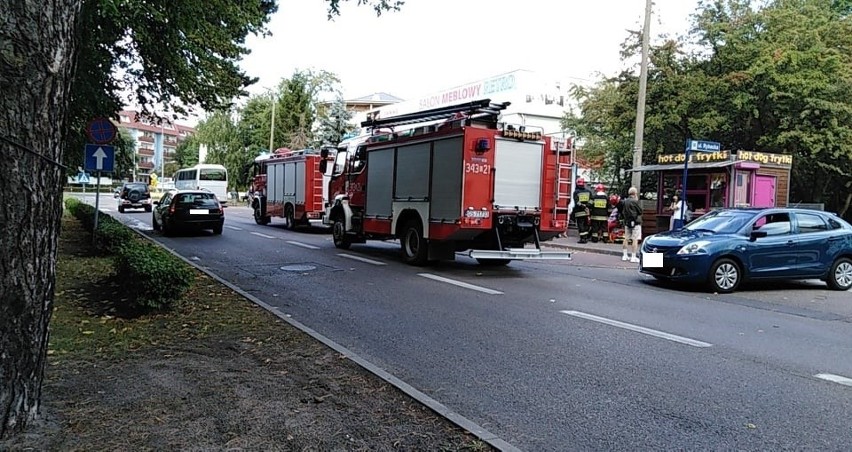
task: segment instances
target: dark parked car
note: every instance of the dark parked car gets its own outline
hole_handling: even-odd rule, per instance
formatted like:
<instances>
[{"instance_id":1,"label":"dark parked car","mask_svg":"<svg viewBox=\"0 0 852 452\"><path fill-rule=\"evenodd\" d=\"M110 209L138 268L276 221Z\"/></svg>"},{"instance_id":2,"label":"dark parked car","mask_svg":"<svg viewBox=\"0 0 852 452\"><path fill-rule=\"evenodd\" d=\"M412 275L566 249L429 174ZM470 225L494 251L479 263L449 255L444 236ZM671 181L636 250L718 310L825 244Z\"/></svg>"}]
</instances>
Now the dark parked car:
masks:
<instances>
[{"instance_id":1,"label":"dark parked car","mask_svg":"<svg viewBox=\"0 0 852 452\"><path fill-rule=\"evenodd\" d=\"M115 195L118 200L118 211L123 214L126 208L143 208L147 213L152 211L150 191L147 184L143 182L130 182L124 184L121 188Z\"/></svg>"},{"instance_id":2,"label":"dark parked car","mask_svg":"<svg viewBox=\"0 0 852 452\"><path fill-rule=\"evenodd\" d=\"M152 221L154 230L162 230L164 235L171 235L176 229L212 229L214 234L222 234L224 219L224 210L213 193L205 190L173 190L168 192L158 201L154 201L154 208Z\"/></svg>"},{"instance_id":3,"label":"dark parked car","mask_svg":"<svg viewBox=\"0 0 852 452\"><path fill-rule=\"evenodd\" d=\"M646 238L641 246L640 271L661 280L681 281L706 284L711 291L723 293L733 292L744 280L769 280L822 279L833 290L848 290L852 285L852 226L835 214L813 210L785 208L751 209L725 209L713 211L690 223L680 230L663 232Z\"/></svg>"}]
</instances>

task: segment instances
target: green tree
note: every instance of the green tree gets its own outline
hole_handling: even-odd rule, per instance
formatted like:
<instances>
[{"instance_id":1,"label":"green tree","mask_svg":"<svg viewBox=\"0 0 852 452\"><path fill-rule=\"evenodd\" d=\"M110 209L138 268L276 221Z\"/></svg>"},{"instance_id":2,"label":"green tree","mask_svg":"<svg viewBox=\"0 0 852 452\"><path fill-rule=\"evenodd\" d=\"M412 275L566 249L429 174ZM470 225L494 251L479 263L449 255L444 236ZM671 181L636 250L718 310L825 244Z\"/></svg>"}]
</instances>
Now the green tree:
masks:
<instances>
[{"instance_id":1,"label":"green tree","mask_svg":"<svg viewBox=\"0 0 852 452\"><path fill-rule=\"evenodd\" d=\"M196 135L191 135L178 143L175 152L175 161L180 169L192 166L198 163L199 157L199 141Z\"/></svg>"},{"instance_id":2,"label":"green tree","mask_svg":"<svg viewBox=\"0 0 852 452\"><path fill-rule=\"evenodd\" d=\"M81 129L90 118L103 116L116 119L123 92L130 92L144 112L150 112L154 105L169 105L174 114L181 114L193 108L214 109L245 93L245 87L255 81L238 68L238 61L249 51L245 46L246 35L266 33L266 25L277 6L275 0L218 0L213 7L210 2L195 0L171 2L155 0L0 0L0 151L11 158L0 160L0 224L17 226L0 229L0 242L11 245L0 256L0 381L0 440L23 430L39 414L50 317L52 311L56 257L62 198L61 190L67 171L65 149L82 149ZM401 2L358 0L380 12L398 8ZM328 0L330 18L338 14L340 0Z\"/></svg>"},{"instance_id":3,"label":"green tree","mask_svg":"<svg viewBox=\"0 0 852 452\"><path fill-rule=\"evenodd\" d=\"M328 109L320 114L319 126L315 136L314 147L318 148L324 145L331 145L335 146L342 141L344 135L352 131L354 127L349 123L353 116L352 112L347 110L345 101L340 96L330 104Z\"/></svg>"}]
</instances>

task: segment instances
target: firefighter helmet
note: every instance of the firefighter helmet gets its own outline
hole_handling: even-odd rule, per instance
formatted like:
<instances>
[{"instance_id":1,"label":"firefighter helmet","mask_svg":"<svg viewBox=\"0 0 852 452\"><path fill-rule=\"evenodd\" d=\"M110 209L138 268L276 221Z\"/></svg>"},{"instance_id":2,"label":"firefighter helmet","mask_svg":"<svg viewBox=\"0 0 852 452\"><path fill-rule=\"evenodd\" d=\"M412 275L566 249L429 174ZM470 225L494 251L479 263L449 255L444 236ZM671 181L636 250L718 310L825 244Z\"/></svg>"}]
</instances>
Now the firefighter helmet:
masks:
<instances>
[{"instance_id":1,"label":"firefighter helmet","mask_svg":"<svg viewBox=\"0 0 852 452\"><path fill-rule=\"evenodd\" d=\"M614 194L609 197L610 204L613 206L616 206L620 201L620 196L616 194Z\"/></svg>"},{"instance_id":2,"label":"firefighter helmet","mask_svg":"<svg viewBox=\"0 0 852 452\"><path fill-rule=\"evenodd\" d=\"M599 183L595 186L595 190L598 192L602 192L606 190L605 189L604 185Z\"/></svg>"},{"instance_id":3,"label":"firefighter helmet","mask_svg":"<svg viewBox=\"0 0 852 452\"><path fill-rule=\"evenodd\" d=\"M585 185L585 181L583 177L579 177L576 181L576 185L579 187L584 187Z\"/></svg>"}]
</instances>

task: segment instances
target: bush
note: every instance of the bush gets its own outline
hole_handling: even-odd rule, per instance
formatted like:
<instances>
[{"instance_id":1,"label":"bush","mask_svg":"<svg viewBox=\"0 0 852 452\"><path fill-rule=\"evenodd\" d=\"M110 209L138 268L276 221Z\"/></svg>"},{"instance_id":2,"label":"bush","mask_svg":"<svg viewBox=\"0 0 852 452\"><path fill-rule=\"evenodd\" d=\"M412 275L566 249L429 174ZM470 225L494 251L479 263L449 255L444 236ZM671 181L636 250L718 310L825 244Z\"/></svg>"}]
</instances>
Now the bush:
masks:
<instances>
[{"instance_id":1,"label":"bush","mask_svg":"<svg viewBox=\"0 0 852 452\"><path fill-rule=\"evenodd\" d=\"M179 300L190 287L193 281L193 273L191 267L159 246L139 239L134 239L121 244L118 250L118 276L123 284L135 297L135 302L141 307L158 310L169 308L173 302Z\"/></svg>"},{"instance_id":2,"label":"bush","mask_svg":"<svg viewBox=\"0 0 852 452\"><path fill-rule=\"evenodd\" d=\"M95 244L99 249L116 255L117 277L130 295L137 306L146 309L161 310L169 308L173 303L181 298L191 286L194 274L190 266L156 244L138 237L130 228L109 215L101 213L97 230L95 234ZM94 224L94 207L73 198L67 198L65 202L66 209L82 223L87 230L92 231Z\"/></svg>"},{"instance_id":3,"label":"bush","mask_svg":"<svg viewBox=\"0 0 852 452\"><path fill-rule=\"evenodd\" d=\"M105 215L99 219L98 229L95 234L95 240L96 246L99 250L108 252L114 254L118 253L120 246L124 243L134 240L138 240L138 237L128 227L109 216Z\"/></svg>"}]
</instances>

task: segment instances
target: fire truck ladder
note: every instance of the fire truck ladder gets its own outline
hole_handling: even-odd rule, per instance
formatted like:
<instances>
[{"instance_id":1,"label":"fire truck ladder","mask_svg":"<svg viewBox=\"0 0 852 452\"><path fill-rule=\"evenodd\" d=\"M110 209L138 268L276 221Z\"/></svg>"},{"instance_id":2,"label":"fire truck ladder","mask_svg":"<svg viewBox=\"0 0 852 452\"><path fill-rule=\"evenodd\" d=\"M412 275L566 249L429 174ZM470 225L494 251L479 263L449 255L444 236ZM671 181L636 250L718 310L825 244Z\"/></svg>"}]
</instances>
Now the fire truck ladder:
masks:
<instances>
[{"instance_id":1,"label":"fire truck ladder","mask_svg":"<svg viewBox=\"0 0 852 452\"><path fill-rule=\"evenodd\" d=\"M361 123L361 127L366 127L371 129L386 128L432 121L451 119L459 114L465 114L467 119L488 119L496 122L497 116L510 105L510 102L496 103L492 103L490 99L485 99L477 101L427 110L385 118L369 119Z\"/></svg>"},{"instance_id":2,"label":"fire truck ladder","mask_svg":"<svg viewBox=\"0 0 852 452\"><path fill-rule=\"evenodd\" d=\"M571 172L573 159L569 159L568 163L563 162L563 155L572 155L572 149L566 146L563 150L562 146L557 146L556 151L556 175L555 179L556 183L555 202L554 207L553 218L556 219L557 215L561 211L568 213L572 197L571 190L572 176ZM564 202L564 206L559 204Z\"/></svg>"}]
</instances>

